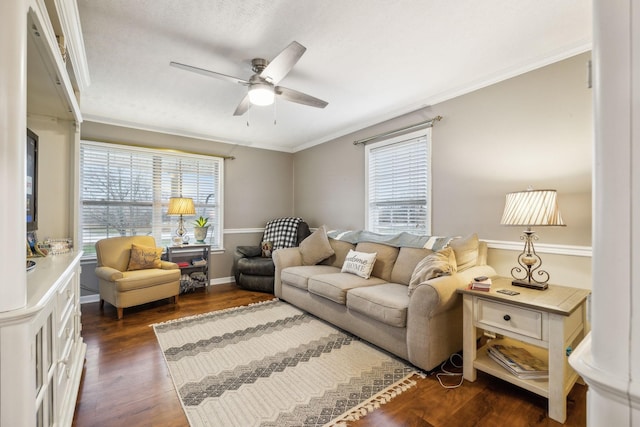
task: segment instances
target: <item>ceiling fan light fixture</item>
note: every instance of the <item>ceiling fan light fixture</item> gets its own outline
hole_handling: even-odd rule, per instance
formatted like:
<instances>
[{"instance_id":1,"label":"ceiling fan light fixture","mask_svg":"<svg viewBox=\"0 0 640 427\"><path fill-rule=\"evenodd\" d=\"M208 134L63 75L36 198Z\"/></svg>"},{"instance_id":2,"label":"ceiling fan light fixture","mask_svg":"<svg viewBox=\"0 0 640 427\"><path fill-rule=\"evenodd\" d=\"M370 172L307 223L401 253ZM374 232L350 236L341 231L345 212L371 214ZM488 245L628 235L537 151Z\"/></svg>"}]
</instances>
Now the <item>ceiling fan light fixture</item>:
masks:
<instances>
[{"instance_id":1,"label":"ceiling fan light fixture","mask_svg":"<svg viewBox=\"0 0 640 427\"><path fill-rule=\"evenodd\" d=\"M261 106L265 106L273 104L275 96L274 91L274 87L266 83L259 82L251 85L248 92L250 102L254 105Z\"/></svg>"}]
</instances>

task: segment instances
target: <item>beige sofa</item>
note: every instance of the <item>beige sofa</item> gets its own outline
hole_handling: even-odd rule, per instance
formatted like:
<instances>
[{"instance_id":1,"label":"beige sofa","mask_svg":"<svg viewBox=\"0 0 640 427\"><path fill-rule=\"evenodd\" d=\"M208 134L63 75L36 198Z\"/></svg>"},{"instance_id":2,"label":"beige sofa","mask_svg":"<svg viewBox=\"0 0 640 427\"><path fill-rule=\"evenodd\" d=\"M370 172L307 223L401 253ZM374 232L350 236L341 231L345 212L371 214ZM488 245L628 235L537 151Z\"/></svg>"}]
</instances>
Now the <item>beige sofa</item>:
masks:
<instances>
[{"instance_id":1,"label":"beige sofa","mask_svg":"<svg viewBox=\"0 0 640 427\"><path fill-rule=\"evenodd\" d=\"M117 318L122 320L124 308L130 307L166 298L172 298L174 305L178 303L180 288L180 270L177 264L159 259L162 248L156 248L155 239L151 236L126 236L109 238L100 240L95 244L97 259L97 265L95 272L99 282L100 304L101 309L106 301L117 308ZM132 249L135 245L140 249L135 253L141 257L139 263L134 265Z\"/></svg>"},{"instance_id":2,"label":"beige sofa","mask_svg":"<svg viewBox=\"0 0 640 427\"><path fill-rule=\"evenodd\" d=\"M462 300L456 290L468 285L475 276L495 276L495 270L486 264L487 248L485 242L479 242L476 235L451 240L448 245L459 261L454 261L453 274L422 280L420 274L423 270L427 256L435 251L419 247L398 246L398 242L391 243L367 242L369 234L347 241L325 237L331 250L314 248L304 240L300 247L277 250L273 255L275 267L275 296L364 339L428 371L435 368L453 353L462 349ZM367 279L340 270L350 249L365 253L377 253L371 276ZM321 227L306 240L319 242L323 239L316 234L325 232ZM317 263L313 262L331 252L333 255ZM309 257L314 251L321 255ZM413 290L409 296L409 284Z\"/></svg>"}]
</instances>

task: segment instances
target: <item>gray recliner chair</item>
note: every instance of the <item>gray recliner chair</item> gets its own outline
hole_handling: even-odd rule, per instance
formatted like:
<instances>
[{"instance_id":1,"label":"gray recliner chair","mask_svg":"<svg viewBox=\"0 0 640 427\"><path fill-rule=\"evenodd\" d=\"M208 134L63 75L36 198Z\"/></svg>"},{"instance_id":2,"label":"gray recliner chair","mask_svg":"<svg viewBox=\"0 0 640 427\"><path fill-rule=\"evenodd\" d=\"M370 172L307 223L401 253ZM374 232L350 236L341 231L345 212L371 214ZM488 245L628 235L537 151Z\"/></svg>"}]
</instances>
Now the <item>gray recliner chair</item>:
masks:
<instances>
[{"instance_id":1,"label":"gray recliner chair","mask_svg":"<svg viewBox=\"0 0 640 427\"><path fill-rule=\"evenodd\" d=\"M263 256L262 244L257 246L240 246L236 247L233 266L235 281L238 286L244 289L263 292L274 293L274 283L275 267L271 256ZM261 242L269 242L272 246L272 250L297 246L310 234L309 225L300 218L287 217L272 220L267 223Z\"/></svg>"}]
</instances>

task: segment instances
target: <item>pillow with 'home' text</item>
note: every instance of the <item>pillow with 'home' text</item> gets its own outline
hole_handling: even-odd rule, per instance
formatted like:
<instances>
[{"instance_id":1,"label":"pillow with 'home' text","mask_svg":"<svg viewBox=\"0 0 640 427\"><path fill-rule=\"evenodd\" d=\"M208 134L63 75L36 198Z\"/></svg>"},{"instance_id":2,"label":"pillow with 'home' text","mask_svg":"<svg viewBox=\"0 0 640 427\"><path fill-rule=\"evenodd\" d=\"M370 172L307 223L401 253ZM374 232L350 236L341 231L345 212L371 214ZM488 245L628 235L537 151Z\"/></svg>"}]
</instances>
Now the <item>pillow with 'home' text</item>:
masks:
<instances>
[{"instance_id":1,"label":"pillow with 'home' text","mask_svg":"<svg viewBox=\"0 0 640 427\"><path fill-rule=\"evenodd\" d=\"M341 270L343 272L354 274L366 279L370 277L376 259L377 253L371 253L359 252L352 250L350 250L346 257Z\"/></svg>"}]
</instances>

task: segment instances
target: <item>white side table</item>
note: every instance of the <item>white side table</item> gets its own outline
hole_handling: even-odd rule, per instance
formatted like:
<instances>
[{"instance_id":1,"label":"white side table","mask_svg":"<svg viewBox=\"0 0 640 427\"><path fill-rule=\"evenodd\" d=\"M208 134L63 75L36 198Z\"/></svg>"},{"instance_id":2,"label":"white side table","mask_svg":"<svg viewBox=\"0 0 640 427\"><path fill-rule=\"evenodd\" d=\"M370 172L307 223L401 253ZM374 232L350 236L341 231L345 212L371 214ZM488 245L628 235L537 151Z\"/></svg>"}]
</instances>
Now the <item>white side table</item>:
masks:
<instances>
[{"instance_id":1,"label":"white side table","mask_svg":"<svg viewBox=\"0 0 640 427\"><path fill-rule=\"evenodd\" d=\"M465 379L472 382L476 380L476 369L494 376L549 399L549 417L562 423L566 420L566 397L579 377L568 362L568 353L579 344L588 331L586 318L587 312L586 303L590 290L553 285L544 291L512 286L510 278L492 278L491 291L487 292L464 289L458 290L463 296L463 374ZM529 380L516 377L488 356L487 346L477 349L477 338L476 327L503 337L500 341L492 340L491 344L502 343L526 348L531 354L548 361L549 373L548 380ZM518 291L519 295L511 296L495 292L502 288Z\"/></svg>"}]
</instances>

